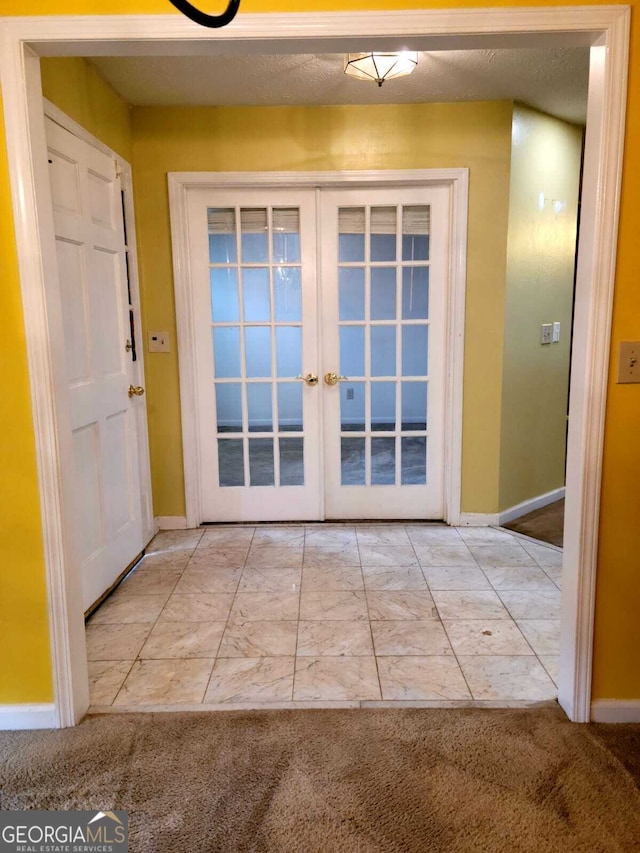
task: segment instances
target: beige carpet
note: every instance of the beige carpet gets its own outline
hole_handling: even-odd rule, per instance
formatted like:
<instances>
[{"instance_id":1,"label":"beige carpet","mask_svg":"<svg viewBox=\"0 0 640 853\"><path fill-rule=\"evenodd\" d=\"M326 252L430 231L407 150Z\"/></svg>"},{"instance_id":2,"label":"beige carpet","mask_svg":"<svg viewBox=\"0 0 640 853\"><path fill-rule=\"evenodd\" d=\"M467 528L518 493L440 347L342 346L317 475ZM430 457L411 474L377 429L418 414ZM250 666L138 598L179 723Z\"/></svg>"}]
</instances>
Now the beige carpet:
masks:
<instances>
[{"instance_id":1,"label":"beige carpet","mask_svg":"<svg viewBox=\"0 0 640 853\"><path fill-rule=\"evenodd\" d=\"M564 517L564 500L560 500L540 509L527 514L502 527L560 547L563 547Z\"/></svg>"},{"instance_id":2,"label":"beige carpet","mask_svg":"<svg viewBox=\"0 0 640 853\"><path fill-rule=\"evenodd\" d=\"M494 853L568 853L629 853L640 849L640 794L631 775L604 744L599 727L571 725L556 707L530 711L418 710L289 711L135 715L110 715L88 718L76 729L58 732L0 733L0 806L5 809L62 808L128 809L131 817L131 851L190 853L194 851L267 851L271 853L408 853L412 851ZM620 727L623 749L638 748L640 726ZM616 728L605 730L615 752Z\"/></svg>"}]
</instances>

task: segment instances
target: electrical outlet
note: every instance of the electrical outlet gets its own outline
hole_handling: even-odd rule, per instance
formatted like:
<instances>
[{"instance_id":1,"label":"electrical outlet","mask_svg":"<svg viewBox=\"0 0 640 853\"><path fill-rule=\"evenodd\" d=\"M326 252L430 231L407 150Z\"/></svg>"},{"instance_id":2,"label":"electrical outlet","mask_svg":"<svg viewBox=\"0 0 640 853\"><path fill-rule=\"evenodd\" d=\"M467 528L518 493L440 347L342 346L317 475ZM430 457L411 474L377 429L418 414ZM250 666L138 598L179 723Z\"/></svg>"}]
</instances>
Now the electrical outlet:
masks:
<instances>
[{"instance_id":1,"label":"electrical outlet","mask_svg":"<svg viewBox=\"0 0 640 853\"><path fill-rule=\"evenodd\" d=\"M627 341L619 343L619 350L618 373L617 383L621 384L640 383L640 341Z\"/></svg>"},{"instance_id":2,"label":"electrical outlet","mask_svg":"<svg viewBox=\"0 0 640 853\"><path fill-rule=\"evenodd\" d=\"M346 399L349 400L353 400L354 398L354 389L352 388L347 388L346 391Z\"/></svg>"},{"instance_id":3,"label":"electrical outlet","mask_svg":"<svg viewBox=\"0 0 640 853\"><path fill-rule=\"evenodd\" d=\"M556 343L560 341L560 334L561 326L560 322L553 322L553 330L552 343Z\"/></svg>"},{"instance_id":4,"label":"electrical outlet","mask_svg":"<svg viewBox=\"0 0 640 853\"><path fill-rule=\"evenodd\" d=\"M541 324L540 343L543 345L550 344L552 343L553 329L553 324Z\"/></svg>"},{"instance_id":5,"label":"electrical outlet","mask_svg":"<svg viewBox=\"0 0 640 853\"><path fill-rule=\"evenodd\" d=\"M151 353L167 353L171 351L170 342L170 337L168 332L162 332L154 331L148 333L148 351Z\"/></svg>"}]
</instances>

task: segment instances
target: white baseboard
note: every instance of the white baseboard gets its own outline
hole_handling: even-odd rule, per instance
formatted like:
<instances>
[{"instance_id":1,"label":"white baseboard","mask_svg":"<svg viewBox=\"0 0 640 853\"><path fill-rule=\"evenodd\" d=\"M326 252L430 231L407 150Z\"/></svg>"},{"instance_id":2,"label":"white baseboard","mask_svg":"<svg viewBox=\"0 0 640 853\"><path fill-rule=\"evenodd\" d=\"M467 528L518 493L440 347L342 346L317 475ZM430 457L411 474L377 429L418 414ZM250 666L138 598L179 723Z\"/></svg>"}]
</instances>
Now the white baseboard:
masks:
<instances>
[{"instance_id":1,"label":"white baseboard","mask_svg":"<svg viewBox=\"0 0 640 853\"><path fill-rule=\"evenodd\" d=\"M51 704L28 704L0 705L0 730L22 730L59 728L59 720L55 705Z\"/></svg>"},{"instance_id":2,"label":"white baseboard","mask_svg":"<svg viewBox=\"0 0 640 853\"><path fill-rule=\"evenodd\" d=\"M496 513L469 513L461 512L459 517L457 526L465 527L466 526L496 526L499 522L499 515Z\"/></svg>"},{"instance_id":3,"label":"white baseboard","mask_svg":"<svg viewBox=\"0 0 640 853\"><path fill-rule=\"evenodd\" d=\"M565 487L562 487L522 502L499 513L499 519L498 523L502 525L510 522L538 509L540 509L565 497Z\"/></svg>"},{"instance_id":4,"label":"white baseboard","mask_svg":"<svg viewBox=\"0 0 640 853\"><path fill-rule=\"evenodd\" d=\"M591 703L591 721L603 723L636 723L640 722L640 700L598 700Z\"/></svg>"},{"instance_id":5,"label":"white baseboard","mask_svg":"<svg viewBox=\"0 0 640 853\"><path fill-rule=\"evenodd\" d=\"M160 516L155 519L158 530L178 530L187 529L187 521L185 516Z\"/></svg>"}]
</instances>

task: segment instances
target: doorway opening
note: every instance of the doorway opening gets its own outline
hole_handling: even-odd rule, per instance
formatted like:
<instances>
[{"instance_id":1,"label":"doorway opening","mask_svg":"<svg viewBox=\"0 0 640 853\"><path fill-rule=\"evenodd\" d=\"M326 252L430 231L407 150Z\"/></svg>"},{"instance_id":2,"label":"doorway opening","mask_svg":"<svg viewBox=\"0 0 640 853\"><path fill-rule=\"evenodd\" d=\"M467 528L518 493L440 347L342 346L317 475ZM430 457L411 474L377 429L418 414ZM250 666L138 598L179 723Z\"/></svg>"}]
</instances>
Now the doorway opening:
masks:
<instances>
[{"instance_id":1,"label":"doorway opening","mask_svg":"<svg viewBox=\"0 0 640 853\"><path fill-rule=\"evenodd\" d=\"M599 434L604 402L604 361L609 323L610 301L595 297L595 280L607 282L610 293L617 217L617 188L619 181L628 15L601 9L586 40L590 44L604 37L609 46L592 49L590 120L588 124L585 192L586 232L594 236L595 254L584 258L578 278L583 290L575 327L580 330L580 346L575 347L574 367L583 374L572 404L577 415L573 422L581 438L574 443L569 460L569 487L574 487L574 505L568 509L568 568L565 673L565 694L560 697L574 719L587 719L588 709L592 599L577 590L591 589L595 564L595 539L599 478L584 482L580 472L587 445L597 447L595 466L589 468L598 472L601 443L589 444L585 436ZM38 178L33 165L39 161L32 148L42 147L41 119L31 107L31 135L19 117L26 115L31 90L38 96L37 61L30 55L26 62L26 77L22 75L24 46L29 43L44 52L58 41L65 41L65 51L87 55L86 38L99 40L104 21L92 32L86 21L48 20L46 37L36 30L31 32L27 21L13 22L3 66L10 154L21 189L15 196L29 199L18 224L18 247L40 245L45 255L51 229L47 230L47 213L36 216ZM72 606L68 609L75 627L60 622L53 643L57 677L56 700L65 705L59 716L63 725L73 721L82 710L83 698L80 687L83 669L71 638L77 631L77 612ZM50 584L68 599L74 583L65 574L66 557L62 538L56 533L64 524L59 502L44 535L48 542L59 544L47 552ZM148 38L159 46L158 37L172 40L187 32L190 45L224 43L225 34L200 34L181 23L167 36L160 21L144 19L144 26L136 31L139 45ZM494 32L508 33L548 31L556 26L552 17L545 19L545 10L525 10L530 18L491 23ZM41 305L32 313L26 311L29 347L44 348L44 362L50 366L47 320ZM25 301L33 300L34 283L42 295L42 264L29 265L32 254L21 252ZM388 38L388 15L383 23L368 15L354 17L362 38ZM417 33L429 32L429 12L398 16L404 39L410 27ZM319 38L343 40L340 47L345 47L342 18L327 30L327 21L320 15L317 22ZM44 454L43 437L37 436L41 475L46 468L52 482L56 480L57 453ZM48 413L44 419L56 424L56 410L49 392L38 398L38 385L35 379L36 410ZM568 15L562 29L563 37L575 30L585 40L585 19ZM462 22L465 13L449 12L445 32L456 33L472 25ZM121 32L111 43L110 50L133 36L130 18L115 25ZM275 15L272 23L260 23L262 37L277 37ZM600 337L589 335L594 311L603 327ZM596 187L602 188L602 175L608 175L607 191L599 193L600 204L596 205ZM610 96L605 104L597 95L606 85ZM595 367L592 348L596 347L602 357ZM26 184L32 191L22 192ZM46 335L37 334L44 327Z\"/></svg>"},{"instance_id":2,"label":"doorway opening","mask_svg":"<svg viewBox=\"0 0 640 853\"><path fill-rule=\"evenodd\" d=\"M584 128L580 125L564 124L519 105L514 112L512 147L502 408L500 500L500 523L507 528L558 547L562 547L567 446L567 426L580 196Z\"/></svg>"}]
</instances>

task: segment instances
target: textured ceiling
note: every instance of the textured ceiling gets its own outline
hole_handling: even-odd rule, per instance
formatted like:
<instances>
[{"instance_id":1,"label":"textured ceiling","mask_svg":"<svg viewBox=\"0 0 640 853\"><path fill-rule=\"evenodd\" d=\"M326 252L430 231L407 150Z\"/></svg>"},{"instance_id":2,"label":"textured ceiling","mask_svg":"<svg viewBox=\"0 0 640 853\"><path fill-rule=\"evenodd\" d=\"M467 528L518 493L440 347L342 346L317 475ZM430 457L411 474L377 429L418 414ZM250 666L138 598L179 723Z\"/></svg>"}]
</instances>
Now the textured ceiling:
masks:
<instances>
[{"instance_id":1,"label":"textured ceiling","mask_svg":"<svg viewBox=\"0 0 640 853\"><path fill-rule=\"evenodd\" d=\"M313 105L439 102L507 99L520 101L548 113L575 123L585 123L589 61L589 51L585 48L549 48L424 52L419 54L418 68L411 76L386 82L381 88L372 83L352 79L343 74L344 54L162 57L93 57L91 61L120 94L132 105Z\"/></svg>"}]
</instances>

